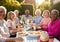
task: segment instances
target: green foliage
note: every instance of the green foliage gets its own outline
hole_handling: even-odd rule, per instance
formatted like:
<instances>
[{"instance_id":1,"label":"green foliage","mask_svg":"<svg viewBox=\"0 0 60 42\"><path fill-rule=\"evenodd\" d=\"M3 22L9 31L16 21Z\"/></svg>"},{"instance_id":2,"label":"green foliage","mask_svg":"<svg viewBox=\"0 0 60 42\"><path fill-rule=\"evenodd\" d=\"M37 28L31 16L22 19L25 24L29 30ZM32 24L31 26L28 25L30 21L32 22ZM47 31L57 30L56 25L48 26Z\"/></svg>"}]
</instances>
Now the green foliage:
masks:
<instances>
[{"instance_id":1,"label":"green foliage","mask_svg":"<svg viewBox=\"0 0 60 42\"><path fill-rule=\"evenodd\" d=\"M44 2L37 8L40 9L41 11L48 10L52 7L51 6L49 2Z\"/></svg>"},{"instance_id":2,"label":"green foliage","mask_svg":"<svg viewBox=\"0 0 60 42\"><path fill-rule=\"evenodd\" d=\"M21 6L21 2L20 4L17 0L0 0L0 6L5 6L7 10L7 13L9 11L13 11L17 9L18 10L20 10ZM6 18L5 17L5 19L6 19Z\"/></svg>"},{"instance_id":3,"label":"green foliage","mask_svg":"<svg viewBox=\"0 0 60 42\"><path fill-rule=\"evenodd\" d=\"M20 3L16 0L0 0L0 6L5 6L7 9L7 11L18 9L20 8Z\"/></svg>"},{"instance_id":4,"label":"green foliage","mask_svg":"<svg viewBox=\"0 0 60 42\"><path fill-rule=\"evenodd\" d=\"M59 10L60 13L60 2L59 2L55 4L51 7L51 9L49 10L55 9ZM59 16L60 18L60 15Z\"/></svg>"},{"instance_id":5,"label":"green foliage","mask_svg":"<svg viewBox=\"0 0 60 42\"><path fill-rule=\"evenodd\" d=\"M20 2L18 3L21 3L25 0L16 0Z\"/></svg>"},{"instance_id":6,"label":"green foliage","mask_svg":"<svg viewBox=\"0 0 60 42\"><path fill-rule=\"evenodd\" d=\"M21 9L20 14L23 15L25 10L28 9L30 10L30 15L33 15L33 6L31 5L21 5Z\"/></svg>"}]
</instances>

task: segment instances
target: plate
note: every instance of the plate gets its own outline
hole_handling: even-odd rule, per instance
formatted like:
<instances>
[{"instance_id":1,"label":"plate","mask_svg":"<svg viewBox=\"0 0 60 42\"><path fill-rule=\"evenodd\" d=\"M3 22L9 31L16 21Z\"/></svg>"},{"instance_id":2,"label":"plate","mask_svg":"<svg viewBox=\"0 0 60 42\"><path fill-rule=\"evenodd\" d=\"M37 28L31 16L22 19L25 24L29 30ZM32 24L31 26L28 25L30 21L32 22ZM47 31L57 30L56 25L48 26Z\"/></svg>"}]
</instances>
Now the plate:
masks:
<instances>
[{"instance_id":1,"label":"plate","mask_svg":"<svg viewBox=\"0 0 60 42\"><path fill-rule=\"evenodd\" d=\"M31 31L33 32L29 32L28 36L33 37L39 37L40 35L40 31Z\"/></svg>"},{"instance_id":2,"label":"plate","mask_svg":"<svg viewBox=\"0 0 60 42\"><path fill-rule=\"evenodd\" d=\"M24 32L18 32L17 35L19 37L28 35L27 34L27 32L23 31Z\"/></svg>"}]
</instances>

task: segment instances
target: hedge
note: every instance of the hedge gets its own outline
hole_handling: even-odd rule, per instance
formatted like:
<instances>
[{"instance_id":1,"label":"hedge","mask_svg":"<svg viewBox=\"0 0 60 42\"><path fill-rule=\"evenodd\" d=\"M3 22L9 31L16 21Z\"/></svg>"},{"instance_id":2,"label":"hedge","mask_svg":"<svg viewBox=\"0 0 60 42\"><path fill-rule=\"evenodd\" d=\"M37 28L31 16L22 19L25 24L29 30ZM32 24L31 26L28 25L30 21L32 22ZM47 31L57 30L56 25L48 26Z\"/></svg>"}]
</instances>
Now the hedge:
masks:
<instances>
[{"instance_id":1,"label":"hedge","mask_svg":"<svg viewBox=\"0 0 60 42\"><path fill-rule=\"evenodd\" d=\"M59 2L55 4L51 7L51 11L53 9L57 9L59 12L59 18L60 16L60 2Z\"/></svg>"},{"instance_id":2,"label":"hedge","mask_svg":"<svg viewBox=\"0 0 60 42\"><path fill-rule=\"evenodd\" d=\"M30 10L30 15L33 15L33 6L31 5L21 5L20 15L21 14L22 15L26 14L23 12L27 9Z\"/></svg>"}]
</instances>

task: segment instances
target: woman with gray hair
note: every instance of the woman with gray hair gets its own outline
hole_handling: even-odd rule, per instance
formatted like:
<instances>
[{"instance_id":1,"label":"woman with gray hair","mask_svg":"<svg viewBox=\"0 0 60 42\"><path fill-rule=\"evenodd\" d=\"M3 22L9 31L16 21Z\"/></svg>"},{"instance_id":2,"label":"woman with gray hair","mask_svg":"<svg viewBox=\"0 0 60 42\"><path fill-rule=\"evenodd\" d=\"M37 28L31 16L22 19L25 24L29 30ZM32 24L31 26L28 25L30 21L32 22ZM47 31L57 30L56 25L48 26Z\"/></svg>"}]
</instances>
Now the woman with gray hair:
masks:
<instances>
[{"instance_id":1,"label":"woman with gray hair","mask_svg":"<svg viewBox=\"0 0 60 42\"><path fill-rule=\"evenodd\" d=\"M19 12L20 11L16 10L13 12L16 14L15 23L18 24L19 22L19 17L18 19Z\"/></svg>"},{"instance_id":2,"label":"woman with gray hair","mask_svg":"<svg viewBox=\"0 0 60 42\"><path fill-rule=\"evenodd\" d=\"M9 29L8 29L6 21L5 22L4 18L6 15L6 8L4 6L0 6L0 42L13 42L18 41L16 42L24 40L21 38L9 38L10 34L9 33Z\"/></svg>"},{"instance_id":3,"label":"woman with gray hair","mask_svg":"<svg viewBox=\"0 0 60 42\"><path fill-rule=\"evenodd\" d=\"M49 25L48 29L48 33L51 38L57 38L60 42L60 22L59 15L59 11L55 9L54 8L51 12L51 16L50 14L51 18L51 23Z\"/></svg>"},{"instance_id":4,"label":"woman with gray hair","mask_svg":"<svg viewBox=\"0 0 60 42\"><path fill-rule=\"evenodd\" d=\"M15 21L16 22L15 19L16 19L16 14L13 11L8 12L8 14L7 14L7 26L9 29L10 30L10 34L12 35L10 37L16 37L16 33L21 30L22 28L18 27L18 25L16 25ZM17 26L17 27L16 27Z\"/></svg>"},{"instance_id":5,"label":"woman with gray hair","mask_svg":"<svg viewBox=\"0 0 60 42\"><path fill-rule=\"evenodd\" d=\"M36 17L35 15L34 17L33 20L33 24L34 22L37 26L41 21L42 17L41 15L41 12L38 8L35 12Z\"/></svg>"},{"instance_id":6,"label":"woman with gray hair","mask_svg":"<svg viewBox=\"0 0 60 42\"><path fill-rule=\"evenodd\" d=\"M51 21L50 14L49 10L44 10L43 15L42 13L43 17L40 23L40 25L42 30L47 31L48 30L48 26Z\"/></svg>"}]
</instances>

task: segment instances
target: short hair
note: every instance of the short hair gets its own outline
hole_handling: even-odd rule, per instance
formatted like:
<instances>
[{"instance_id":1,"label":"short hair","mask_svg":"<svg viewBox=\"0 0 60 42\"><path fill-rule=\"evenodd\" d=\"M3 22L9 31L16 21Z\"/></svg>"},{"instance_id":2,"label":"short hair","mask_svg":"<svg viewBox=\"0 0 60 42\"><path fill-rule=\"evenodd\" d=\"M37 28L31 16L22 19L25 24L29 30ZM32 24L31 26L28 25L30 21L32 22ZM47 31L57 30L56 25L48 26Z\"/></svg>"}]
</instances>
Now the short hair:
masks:
<instances>
[{"instance_id":1,"label":"short hair","mask_svg":"<svg viewBox=\"0 0 60 42\"><path fill-rule=\"evenodd\" d=\"M51 12L51 13L56 12L58 17L59 15L59 11L57 9L53 9Z\"/></svg>"},{"instance_id":2,"label":"short hair","mask_svg":"<svg viewBox=\"0 0 60 42\"><path fill-rule=\"evenodd\" d=\"M13 11L16 13L16 12L19 13L19 11L17 10Z\"/></svg>"},{"instance_id":3,"label":"short hair","mask_svg":"<svg viewBox=\"0 0 60 42\"><path fill-rule=\"evenodd\" d=\"M41 15L41 10L37 9L35 12L35 16L38 11Z\"/></svg>"},{"instance_id":4,"label":"short hair","mask_svg":"<svg viewBox=\"0 0 60 42\"><path fill-rule=\"evenodd\" d=\"M12 11L10 11L9 13L8 11L7 18L7 19L11 19L11 14L12 12L15 16L16 18L16 14Z\"/></svg>"},{"instance_id":5,"label":"short hair","mask_svg":"<svg viewBox=\"0 0 60 42\"><path fill-rule=\"evenodd\" d=\"M42 15L43 17L45 13L48 12L49 16L50 14L49 10L44 10Z\"/></svg>"},{"instance_id":6,"label":"short hair","mask_svg":"<svg viewBox=\"0 0 60 42\"><path fill-rule=\"evenodd\" d=\"M5 7L4 6L0 6L0 9L3 9L5 13L5 15L7 11Z\"/></svg>"},{"instance_id":7,"label":"short hair","mask_svg":"<svg viewBox=\"0 0 60 42\"><path fill-rule=\"evenodd\" d=\"M25 13L27 10L29 14L31 12L27 9L26 8Z\"/></svg>"}]
</instances>

